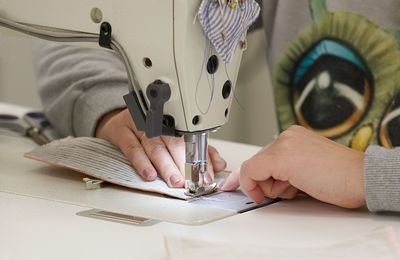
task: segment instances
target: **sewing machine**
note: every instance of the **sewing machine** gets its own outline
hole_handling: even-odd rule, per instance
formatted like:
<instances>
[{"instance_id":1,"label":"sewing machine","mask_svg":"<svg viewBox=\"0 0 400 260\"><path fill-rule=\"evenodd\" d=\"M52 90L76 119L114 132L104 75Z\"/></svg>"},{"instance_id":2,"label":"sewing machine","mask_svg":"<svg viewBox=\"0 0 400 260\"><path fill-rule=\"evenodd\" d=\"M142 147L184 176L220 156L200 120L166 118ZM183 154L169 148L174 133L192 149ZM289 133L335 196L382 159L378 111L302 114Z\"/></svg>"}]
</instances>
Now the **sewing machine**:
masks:
<instances>
[{"instance_id":1,"label":"sewing machine","mask_svg":"<svg viewBox=\"0 0 400 260\"><path fill-rule=\"evenodd\" d=\"M216 185L212 177L207 179L207 154L208 132L216 130L227 122L243 48L238 47L231 62L225 64L218 56L206 37L196 17L201 0L102 0L80 1L76 0L64 1L42 0L29 1L19 0L0 0L0 26L25 34L47 40L77 44L88 47L100 47L115 51L124 61L129 79L129 93L124 98L138 129L143 131L151 138L162 134L169 135L184 136L186 151L185 173L187 181L187 194L198 196L215 191Z\"/></svg>"}]
</instances>

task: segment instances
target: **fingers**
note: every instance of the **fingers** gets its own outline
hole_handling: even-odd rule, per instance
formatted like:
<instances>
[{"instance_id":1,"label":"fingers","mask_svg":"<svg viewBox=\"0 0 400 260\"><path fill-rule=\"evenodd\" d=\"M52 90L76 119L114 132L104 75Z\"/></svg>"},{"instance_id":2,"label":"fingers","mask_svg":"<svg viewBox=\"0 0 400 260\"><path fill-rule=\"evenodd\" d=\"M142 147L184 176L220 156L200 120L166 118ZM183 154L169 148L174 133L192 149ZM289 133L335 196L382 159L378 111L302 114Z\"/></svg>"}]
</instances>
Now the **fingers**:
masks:
<instances>
[{"instance_id":1,"label":"fingers","mask_svg":"<svg viewBox=\"0 0 400 260\"><path fill-rule=\"evenodd\" d=\"M183 187L185 183L182 173L184 168L184 142L178 138L169 137L162 140L160 137L152 139L146 138L143 132L137 130L128 110L126 109L121 112L117 111L105 116L100 122L96 132L96 136L107 140L119 147L140 175L146 180L151 181L157 178L157 171L170 187Z\"/></svg>"},{"instance_id":2,"label":"fingers","mask_svg":"<svg viewBox=\"0 0 400 260\"><path fill-rule=\"evenodd\" d=\"M185 152L184 147L185 149L185 144L182 138L170 137L166 136L162 136L161 138L166 145L166 148L167 146L169 152L174 160L175 163L178 167L181 173L184 174ZM212 183L214 179L214 175L213 164L208 164L207 167L207 172L205 176L204 177L206 182L208 183ZM208 161L210 161L209 155L208 157Z\"/></svg>"},{"instance_id":3,"label":"fingers","mask_svg":"<svg viewBox=\"0 0 400 260\"><path fill-rule=\"evenodd\" d=\"M103 117L100 121L96 130L96 137L102 138L110 142L119 147L124 154L131 163L138 173L144 180L151 181L155 180L157 176L157 172L148 157L135 133L132 129L132 124L126 124L132 121L129 114L128 110L120 111L113 111Z\"/></svg>"},{"instance_id":4,"label":"fingers","mask_svg":"<svg viewBox=\"0 0 400 260\"><path fill-rule=\"evenodd\" d=\"M285 191L281 194L280 193L279 198L286 199L294 199L297 195L299 192L300 191L296 188L292 186L290 187Z\"/></svg>"},{"instance_id":5,"label":"fingers","mask_svg":"<svg viewBox=\"0 0 400 260\"><path fill-rule=\"evenodd\" d=\"M162 141L164 142L166 146L174 161L181 173L184 173L185 151L185 144L182 138L173 137L165 136L161 136ZM205 177L206 181L210 183L214 180L214 168L219 172L226 168L226 163L219 155L219 154L215 148L211 146L209 146L207 157L209 163L207 169L208 173Z\"/></svg>"},{"instance_id":6,"label":"fingers","mask_svg":"<svg viewBox=\"0 0 400 260\"><path fill-rule=\"evenodd\" d=\"M184 173L185 153L185 144L183 138L181 137L161 136L161 138L165 144L175 163L181 173Z\"/></svg>"},{"instance_id":7,"label":"fingers","mask_svg":"<svg viewBox=\"0 0 400 260\"><path fill-rule=\"evenodd\" d=\"M240 178L240 185L242 189L243 192L255 202L259 204L263 202L264 200L264 193L260 186L259 187L258 182L249 177L248 175L242 172L241 171Z\"/></svg>"},{"instance_id":8,"label":"fingers","mask_svg":"<svg viewBox=\"0 0 400 260\"><path fill-rule=\"evenodd\" d=\"M214 177L214 168L210 158L210 154L211 153L207 152L207 163L208 161L207 168L207 172L206 172L204 177L204 181L209 184L213 183L215 178Z\"/></svg>"},{"instance_id":9,"label":"fingers","mask_svg":"<svg viewBox=\"0 0 400 260\"><path fill-rule=\"evenodd\" d=\"M257 155L246 161L242 164L240 172L240 184L242 191L255 201L257 203L262 203L264 200L264 196L270 189L270 185L269 180L271 176L266 171L264 162L259 160L260 156ZM258 185L261 183L261 186Z\"/></svg>"},{"instance_id":10,"label":"fingers","mask_svg":"<svg viewBox=\"0 0 400 260\"><path fill-rule=\"evenodd\" d=\"M218 152L213 146L209 146L208 149L209 159L213 167L214 171L215 172L219 172L223 171L226 167L226 161L220 156Z\"/></svg>"},{"instance_id":11,"label":"fingers","mask_svg":"<svg viewBox=\"0 0 400 260\"><path fill-rule=\"evenodd\" d=\"M274 179L270 189L270 193L268 194L267 192L267 196L271 198L275 198L279 197L291 187L292 187L290 183L286 181L275 180Z\"/></svg>"},{"instance_id":12,"label":"fingers","mask_svg":"<svg viewBox=\"0 0 400 260\"><path fill-rule=\"evenodd\" d=\"M298 193L298 189L292 186L287 182L278 181L271 178L265 181L257 182L256 181L247 179L242 184L242 177L241 180L241 186L243 191L257 203L262 203L265 196L273 199L277 198L288 199L292 199L296 197Z\"/></svg>"},{"instance_id":13,"label":"fingers","mask_svg":"<svg viewBox=\"0 0 400 260\"><path fill-rule=\"evenodd\" d=\"M144 136L142 140L142 145L147 155L162 178L167 182L168 186L173 187L183 187L185 184L185 180L181 172L176 165L174 160L171 155L168 149L160 137L150 139Z\"/></svg>"},{"instance_id":14,"label":"fingers","mask_svg":"<svg viewBox=\"0 0 400 260\"><path fill-rule=\"evenodd\" d=\"M266 162L266 157L256 156L250 160L246 161L241 167L240 180L240 185L243 191L244 192L257 203L262 203L264 200L264 196L271 198L293 198L297 193L297 189L292 188L291 184L288 181L276 180L273 177L274 166L270 170L267 166L274 164Z\"/></svg>"},{"instance_id":15,"label":"fingers","mask_svg":"<svg viewBox=\"0 0 400 260\"><path fill-rule=\"evenodd\" d=\"M184 173L185 151L185 144L182 138L172 137L166 136L162 136L161 139L163 141L172 157L174 161L181 173ZM206 181L211 183L214 179L214 171L219 172L225 169L227 163L222 159L217 151L214 147L210 146L208 148L208 156L207 154L208 162L208 167L207 169L208 173L205 177Z\"/></svg>"},{"instance_id":16,"label":"fingers","mask_svg":"<svg viewBox=\"0 0 400 260\"><path fill-rule=\"evenodd\" d=\"M291 186L288 182L283 182L275 180L272 178L268 178L270 179L260 182L258 182L258 185L266 196L269 198L277 198Z\"/></svg>"},{"instance_id":17,"label":"fingers","mask_svg":"<svg viewBox=\"0 0 400 260\"><path fill-rule=\"evenodd\" d=\"M241 167L241 171L243 172L251 178L256 181L261 181L269 179L271 177L281 180L286 181L286 178L277 178L275 177L281 175L284 170L282 166L281 159L269 152L265 152L263 153L257 154L248 160L243 163ZM286 162L283 164L287 164Z\"/></svg>"},{"instance_id":18,"label":"fingers","mask_svg":"<svg viewBox=\"0 0 400 260\"><path fill-rule=\"evenodd\" d=\"M120 129L118 138L111 138L111 142L118 146L128 159L142 178L148 181L152 181L156 179L157 175L157 172L147 155L140 142L133 132L128 127L122 127Z\"/></svg>"},{"instance_id":19,"label":"fingers","mask_svg":"<svg viewBox=\"0 0 400 260\"><path fill-rule=\"evenodd\" d=\"M220 189L224 191L232 191L236 190L239 186L239 182L240 168L235 170L234 170L222 184L221 186L220 184Z\"/></svg>"},{"instance_id":20,"label":"fingers","mask_svg":"<svg viewBox=\"0 0 400 260\"><path fill-rule=\"evenodd\" d=\"M272 198L293 199L297 194L298 193L298 189L292 186L289 182L276 180L275 180L271 178L270 179L264 182L259 183L260 186L266 196L270 198Z\"/></svg>"}]
</instances>

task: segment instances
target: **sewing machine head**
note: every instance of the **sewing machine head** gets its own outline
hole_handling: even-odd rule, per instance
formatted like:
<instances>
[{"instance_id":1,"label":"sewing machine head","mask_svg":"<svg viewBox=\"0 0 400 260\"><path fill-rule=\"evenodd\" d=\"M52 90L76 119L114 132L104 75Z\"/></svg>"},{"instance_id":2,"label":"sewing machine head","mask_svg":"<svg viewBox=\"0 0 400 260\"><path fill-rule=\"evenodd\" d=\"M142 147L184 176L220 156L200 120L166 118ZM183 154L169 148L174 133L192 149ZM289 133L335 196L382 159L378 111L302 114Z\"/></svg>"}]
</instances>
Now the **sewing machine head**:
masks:
<instances>
[{"instance_id":1,"label":"sewing machine head","mask_svg":"<svg viewBox=\"0 0 400 260\"><path fill-rule=\"evenodd\" d=\"M186 154L185 174L187 181L188 195L197 196L213 192L216 187L213 178L207 171L207 155L208 133L224 125L227 121L242 54L246 46L246 30L258 15L259 7L254 1L217 1L213 0L197 1L178 0L173 3L171 11L159 15L161 19L154 30L165 34L159 38L169 39L169 42L159 41L153 46L156 49L146 48L148 55L142 58L143 64L134 64L136 68L140 67L138 77L139 84L142 88L125 97L136 124L150 137L162 134L179 135L184 135ZM148 36L148 27L141 37L145 40ZM143 93L146 87L147 100L143 100ZM136 112L149 107L148 111ZM137 54L143 52L131 49ZM149 84L154 78L159 80ZM146 105L146 101L150 101L150 105ZM160 53L162 56L153 56ZM160 48L165 50L160 52Z\"/></svg>"},{"instance_id":2,"label":"sewing machine head","mask_svg":"<svg viewBox=\"0 0 400 260\"><path fill-rule=\"evenodd\" d=\"M173 9L159 16L165 19L160 20L155 31L166 33L161 38L170 39L167 43L158 41L153 50L146 46L147 55L142 58L143 64L134 64L135 68L140 67L138 77L139 85L143 88L131 92L125 99L137 126L145 132L149 138L160 134L179 135L184 135L186 152L185 173L187 181L188 195L198 196L212 192L217 188L213 178L207 171L207 155L208 133L218 128L227 122L235 84L243 51L246 47L246 33L247 29L257 16L259 11L258 6L254 1L218 1L212 0L198 1L174 0ZM148 28L140 37L145 40L148 36ZM153 56L160 52L160 48L165 49L160 56ZM146 53L131 49L136 53ZM145 91L147 99L142 96ZM252 17L246 21L245 17ZM158 80L151 83L154 78Z\"/></svg>"},{"instance_id":3,"label":"sewing machine head","mask_svg":"<svg viewBox=\"0 0 400 260\"><path fill-rule=\"evenodd\" d=\"M8 3L5 14L20 24L9 24L7 19L2 20L3 26L44 39L66 42L95 42L106 48L112 49L120 55L127 69L130 92L124 98L138 129L145 131L147 136L151 138L162 134L179 136L183 135L186 143L186 176L188 180L188 194L197 196L214 190L215 185L212 179L207 177L207 141L208 133L217 129L227 122L242 54L246 46L246 31L259 14L259 6L252 0L171 0L167 1L153 0L136 0L80 1L76 0L57 2L46 0L41 0L32 4L37 12L29 12L31 3L24 0L4 0ZM53 12L39 15L50 7ZM50 27L58 30L44 30ZM70 14L74 14L73 20ZM29 25L40 25L35 27Z\"/></svg>"}]
</instances>

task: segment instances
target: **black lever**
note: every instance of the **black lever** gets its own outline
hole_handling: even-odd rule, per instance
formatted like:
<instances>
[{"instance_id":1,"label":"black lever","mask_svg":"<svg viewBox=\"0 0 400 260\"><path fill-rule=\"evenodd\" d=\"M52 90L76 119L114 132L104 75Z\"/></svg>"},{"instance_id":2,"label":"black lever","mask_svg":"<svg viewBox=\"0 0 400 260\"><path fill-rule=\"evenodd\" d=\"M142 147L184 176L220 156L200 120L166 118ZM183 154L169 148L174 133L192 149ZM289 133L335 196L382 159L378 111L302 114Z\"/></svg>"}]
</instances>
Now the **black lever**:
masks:
<instances>
[{"instance_id":1,"label":"black lever","mask_svg":"<svg viewBox=\"0 0 400 260\"><path fill-rule=\"evenodd\" d=\"M146 137L150 138L158 136L162 134L163 124L163 113L164 105L169 99L171 95L171 90L168 84L165 83L160 80L156 80L147 87L146 94L148 99L150 103L150 108L147 113L146 118Z\"/></svg>"}]
</instances>

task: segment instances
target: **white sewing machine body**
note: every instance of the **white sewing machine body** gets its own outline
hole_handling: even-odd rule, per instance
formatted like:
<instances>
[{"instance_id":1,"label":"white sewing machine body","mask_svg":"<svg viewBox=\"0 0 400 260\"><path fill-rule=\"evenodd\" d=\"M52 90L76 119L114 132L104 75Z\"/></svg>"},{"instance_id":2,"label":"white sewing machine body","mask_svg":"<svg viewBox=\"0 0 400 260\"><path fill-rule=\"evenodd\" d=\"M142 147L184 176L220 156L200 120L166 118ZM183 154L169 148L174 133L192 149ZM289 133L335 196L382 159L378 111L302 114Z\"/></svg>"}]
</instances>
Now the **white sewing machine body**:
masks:
<instances>
[{"instance_id":1,"label":"white sewing machine body","mask_svg":"<svg viewBox=\"0 0 400 260\"><path fill-rule=\"evenodd\" d=\"M0 10L0 25L4 27L38 37L55 41L81 43L91 42L105 48L112 49L118 53L125 64L129 81L129 92L124 98L137 128L143 131L151 138L162 134L171 135L184 135L186 144L185 175L187 181L188 193L197 196L215 191L216 184L212 178L207 178L208 132L218 128L227 122L242 53L241 48L236 48L232 61L226 64L218 57L196 18L201 0L145 0L124 0L62 1L40 0L33 2L18 0L2 0ZM220 37L226 36L223 31ZM218 8L224 8L221 3Z\"/></svg>"},{"instance_id":2,"label":"white sewing machine body","mask_svg":"<svg viewBox=\"0 0 400 260\"><path fill-rule=\"evenodd\" d=\"M240 63L242 51L238 48L231 62L225 65L220 58L218 68L211 78L205 67L210 56L216 53L205 37L199 22L194 22L201 0L145 0L120 0L64 1L42 0L31 1L19 0L0 0L0 16L16 22L94 34L99 34L101 22L107 21L112 27L112 38L123 47L128 57L139 86L134 86L135 90L141 90L144 94L148 85L158 79L168 84L171 89L171 96L164 106L164 114L173 116L176 130L180 132L195 132L218 128L226 123L232 98ZM232 89L230 95L224 99L222 92L223 84L231 80ZM193 124L193 119L198 116L197 124Z\"/></svg>"}]
</instances>

